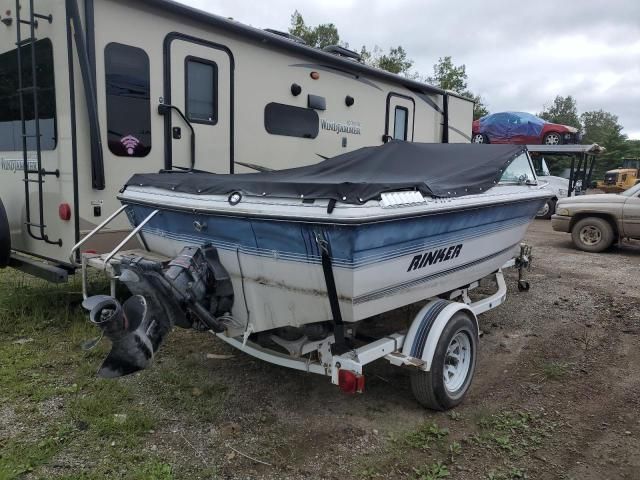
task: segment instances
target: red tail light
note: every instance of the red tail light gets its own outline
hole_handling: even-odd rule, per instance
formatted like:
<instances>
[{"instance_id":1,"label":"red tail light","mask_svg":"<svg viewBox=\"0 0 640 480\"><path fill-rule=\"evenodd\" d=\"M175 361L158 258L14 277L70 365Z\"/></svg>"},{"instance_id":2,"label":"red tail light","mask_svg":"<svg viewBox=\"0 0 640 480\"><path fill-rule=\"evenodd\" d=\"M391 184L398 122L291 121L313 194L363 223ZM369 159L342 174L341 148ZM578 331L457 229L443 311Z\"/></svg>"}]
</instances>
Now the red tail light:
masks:
<instances>
[{"instance_id":1,"label":"red tail light","mask_svg":"<svg viewBox=\"0 0 640 480\"><path fill-rule=\"evenodd\" d=\"M365 376L346 370L339 370L338 375L338 384L340 388L343 392L351 394L360 393L364 393L365 381Z\"/></svg>"},{"instance_id":2,"label":"red tail light","mask_svg":"<svg viewBox=\"0 0 640 480\"><path fill-rule=\"evenodd\" d=\"M69 221L71 218L71 208L69 204L67 203L63 203L59 205L59 216L61 220L65 221Z\"/></svg>"}]
</instances>

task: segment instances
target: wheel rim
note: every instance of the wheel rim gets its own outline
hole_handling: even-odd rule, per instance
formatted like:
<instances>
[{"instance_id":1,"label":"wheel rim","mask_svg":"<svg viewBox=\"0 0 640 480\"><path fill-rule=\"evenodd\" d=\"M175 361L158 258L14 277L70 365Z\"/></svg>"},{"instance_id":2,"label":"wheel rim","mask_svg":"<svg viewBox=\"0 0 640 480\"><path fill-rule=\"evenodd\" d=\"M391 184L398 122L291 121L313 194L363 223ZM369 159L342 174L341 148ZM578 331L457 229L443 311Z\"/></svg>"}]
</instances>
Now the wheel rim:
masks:
<instances>
[{"instance_id":1,"label":"wheel rim","mask_svg":"<svg viewBox=\"0 0 640 480\"><path fill-rule=\"evenodd\" d=\"M560 142L560 136L557 134L553 133L548 135L547 135L545 139L545 144L550 145L558 145Z\"/></svg>"},{"instance_id":2,"label":"wheel rim","mask_svg":"<svg viewBox=\"0 0 640 480\"><path fill-rule=\"evenodd\" d=\"M580 239L583 244L591 246L597 245L601 241L602 237L602 232L596 227L592 225L584 226L580 231Z\"/></svg>"},{"instance_id":3,"label":"wheel rim","mask_svg":"<svg viewBox=\"0 0 640 480\"><path fill-rule=\"evenodd\" d=\"M473 143L484 143L484 136L481 134L476 134L473 138Z\"/></svg>"},{"instance_id":4,"label":"wheel rim","mask_svg":"<svg viewBox=\"0 0 640 480\"><path fill-rule=\"evenodd\" d=\"M538 216L545 216L549 213L550 209L549 203L547 202L538 213Z\"/></svg>"},{"instance_id":5,"label":"wheel rim","mask_svg":"<svg viewBox=\"0 0 640 480\"><path fill-rule=\"evenodd\" d=\"M452 339L447 348L443 370L444 384L448 392L456 392L462 387L467 379L471 367L472 361L471 341L467 333L460 331Z\"/></svg>"}]
</instances>

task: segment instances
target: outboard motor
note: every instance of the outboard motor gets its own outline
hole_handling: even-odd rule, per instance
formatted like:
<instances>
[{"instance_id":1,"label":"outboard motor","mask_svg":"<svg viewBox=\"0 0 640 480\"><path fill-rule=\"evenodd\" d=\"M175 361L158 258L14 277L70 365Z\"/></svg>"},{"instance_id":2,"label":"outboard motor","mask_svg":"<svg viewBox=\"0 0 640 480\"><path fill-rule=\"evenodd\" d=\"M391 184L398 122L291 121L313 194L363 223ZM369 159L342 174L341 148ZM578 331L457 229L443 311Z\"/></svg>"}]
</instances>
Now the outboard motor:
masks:
<instances>
[{"instance_id":1,"label":"outboard motor","mask_svg":"<svg viewBox=\"0 0 640 480\"><path fill-rule=\"evenodd\" d=\"M105 295L91 297L83 302L83 306L90 311L90 321L101 329L102 333L112 341L112 348L98 372L100 376L112 378L130 374L148 367L161 344L174 325L186 328L206 329L221 332L226 329L226 322L231 320L230 313L233 302L233 290L229 275L220 262L217 250L211 244L200 247L186 247L165 268L161 263L138 257L124 257L117 267L119 279L134 294L122 306L115 298Z\"/></svg>"},{"instance_id":2,"label":"outboard motor","mask_svg":"<svg viewBox=\"0 0 640 480\"><path fill-rule=\"evenodd\" d=\"M11 248L10 228L9 227L8 218L3 204L0 198L0 269L8 266L10 260Z\"/></svg>"}]
</instances>

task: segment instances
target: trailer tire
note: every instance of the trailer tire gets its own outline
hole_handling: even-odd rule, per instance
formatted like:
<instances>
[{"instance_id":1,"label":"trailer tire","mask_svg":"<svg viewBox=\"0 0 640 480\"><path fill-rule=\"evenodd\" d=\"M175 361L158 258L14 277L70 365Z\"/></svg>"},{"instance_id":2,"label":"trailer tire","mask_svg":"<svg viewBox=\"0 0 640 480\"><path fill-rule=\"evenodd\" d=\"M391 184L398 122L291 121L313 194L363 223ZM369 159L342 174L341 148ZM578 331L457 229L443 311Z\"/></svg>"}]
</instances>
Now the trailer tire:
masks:
<instances>
[{"instance_id":1,"label":"trailer tire","mask_svg":"<svg viewBox=\"0 0 640 480\"><path fill-rule=\"evenodd\" d=\"M598 253L607 249L613 244L615 237L614 231L610 223L605 219L598 217L586 217L576 222L571 231L572 239L575 246L579 249L587 252Z\"/></svg>"},{"instance_id":2,"label":"trailer tire","mask_svg":"<svg viewBox=\"0 0 640 480\"><path fill-rule=\"evenodd\" d=\"M536 218L541 219L550 219L553 214L555 213L557 200L553 199L548 199L544 207L536 214Z\"/></svg>"},{"instance_id":3,"label":"trailer tire","mask_svg":"<svg viewBox=\"0 0 640 480\"><path fill-rule=\"evenodd\" d=\"M414 396L419 403L429 409L441 411L450 409L461 403L472 382L476 364L478 341L478 330L474 320L467 311L457 311L449 321L442 332L438 341L430 371L415 370L411 373L411 386ZM445 367L449 366L456 348L458 349L460 358L455 368L458 372L449 377L449 382L445 381Z\"/></svg>"},{"instance_id":4,"label":"trailer tire","mask_svg":"<svg viewBox=\"0 0 640 480\"><path fill-rule=\"evenodd\" d=\"M0 200L0 269L8 266L10 260L11 248L11 242L10 231L7 214L1 199Z\"/></svg>"}]
</instances>

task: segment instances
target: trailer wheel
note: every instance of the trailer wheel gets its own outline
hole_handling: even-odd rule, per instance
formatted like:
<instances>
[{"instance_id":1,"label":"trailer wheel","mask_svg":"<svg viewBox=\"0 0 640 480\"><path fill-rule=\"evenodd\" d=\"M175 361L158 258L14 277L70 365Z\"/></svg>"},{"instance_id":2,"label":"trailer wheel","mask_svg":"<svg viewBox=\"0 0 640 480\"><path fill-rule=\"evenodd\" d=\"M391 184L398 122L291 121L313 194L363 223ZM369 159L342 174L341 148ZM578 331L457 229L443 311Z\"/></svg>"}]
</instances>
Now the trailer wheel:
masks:
<instances>
[{"instance_id":1,"label":"trailer wheel","mask_svg":"<svg viewBox=\"0 0 640 480\"><path fill-rule=\"evenodd\" d=\"M1 199L0 202L0 269L8 266L10 258L11 248L11 242L9 225L7 215Z\"/></svg>"},{"instance_id":2,"label":"trailer wheel","mask_svg":"<svg viewBox=\"0 0 640 480\"><path fill-rule=\"evenodd\" d=\"M476 324L467 312L459 311L451 319L442 332L438 341L430 371L413 371L411 375L411 385L413 393L418 402L427 408L440 411L452 408L461 403L471 384L475 369L477 355L478 335Z\"/></svg>"},{"instance_id":3,"label":"trailer wheel","mask_svg":"<svg viewBox=\"0 0 640 480\"><path fill-rule=\"evenodd\" d=\"M581 250L596 253L601 252L607 249L612 245L615 236L611 224L605 219L597 217L588 217L578 221L573 227L571 232L574 245Z\"/></svg>"},{"instance_id":4,"label":"trailer wheel","mask_svg":"<svg viewBox=\"0 0 640 480\"><path fill-rule=\"evenodd\" d=\"M549 199L542 208L536 215L536 218L541 219L550 219L555 212L556 206L556 199Z\"/></svg>"}]
</instances>

